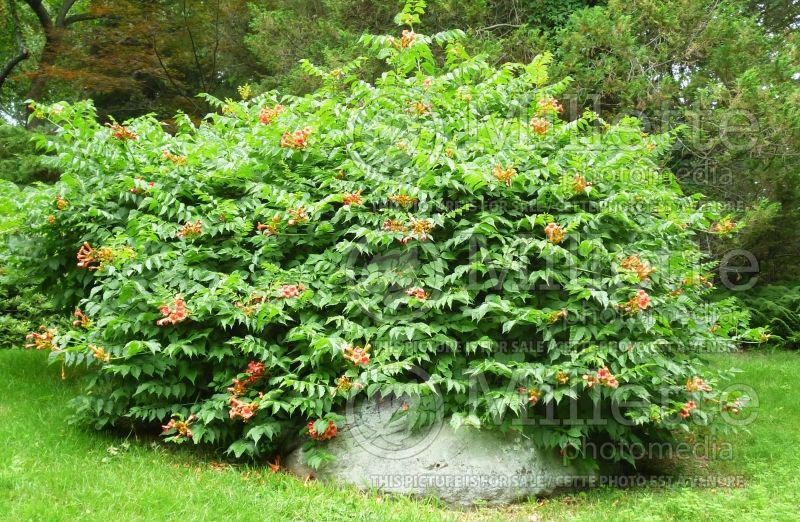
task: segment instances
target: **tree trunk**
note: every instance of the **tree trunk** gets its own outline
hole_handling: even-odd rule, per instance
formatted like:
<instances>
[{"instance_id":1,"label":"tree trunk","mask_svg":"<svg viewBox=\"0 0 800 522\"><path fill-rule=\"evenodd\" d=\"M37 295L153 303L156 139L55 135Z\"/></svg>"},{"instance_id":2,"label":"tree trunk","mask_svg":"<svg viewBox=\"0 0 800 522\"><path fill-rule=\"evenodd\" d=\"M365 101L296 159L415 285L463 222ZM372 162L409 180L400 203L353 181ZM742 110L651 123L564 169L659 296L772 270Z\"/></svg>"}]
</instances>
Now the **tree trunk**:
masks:
<instances>
[{"instance_id":1,"label":"tree trunk","mask_svg":"<svg viewBox=\"0 0 800 522\"><path fill-rule=\"evenodd\" d=\"M52 28L46 32L45 43L39 61L37 74L33 78L26 98L38 102L42 101L46 94L46 90L48 82L47 73L47 69L56 63L58 38L55 33L58 29ZM41 125L42 120L33 119L28 122L28 128L33 128ZM31 112L30 107L27 111Z\"/></svg>"},{"instance_id":2,"label":"tree trunk","mask_svg":"<svg viewBox=\"0 0 800 522\"><path fill-rule=\"evenodd\" d=\"M55 63L55 54L52 49L52 45L50 44L48 38L48 42L46 43L39 61L39 73L33 79L26 98L36 101L40 101L47 85L47 80L42 71Z\"/></svg>"},{"instance_id":3,"label":"tree trunk","mask_svg":"<svg viewBox=\"0 0 800 522\"><path fill-rule=\"evenodd\" d=\"M0 88L1 90L5 81L15 67L22 61L28 58L30 54L28 48L22 48L20 52L7 63L0 72Z\"/></svg>"}]
</instances>

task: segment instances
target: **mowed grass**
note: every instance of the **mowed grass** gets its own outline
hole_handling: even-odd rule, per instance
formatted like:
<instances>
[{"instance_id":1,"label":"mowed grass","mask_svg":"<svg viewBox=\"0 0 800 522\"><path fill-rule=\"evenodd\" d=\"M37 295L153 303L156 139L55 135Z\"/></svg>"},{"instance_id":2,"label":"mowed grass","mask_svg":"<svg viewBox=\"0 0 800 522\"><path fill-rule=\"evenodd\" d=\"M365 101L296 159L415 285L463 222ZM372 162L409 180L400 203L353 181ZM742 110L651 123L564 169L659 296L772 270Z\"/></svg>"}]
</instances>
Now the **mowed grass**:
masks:
<instances>
[{"instance_id":1,"label":"mowed grass","mask_svg":"<svg viewBox=\"0 0 800 522\"><path fill-rule=\"evenodd\" d=\"M328 488L312 482L308 484L284 474L271 474L268 469L239 466L230 469L219 465L210 457L193 455L190 449L161 444L153 445L154 440L125 439L124 435L101 433L68 424L69 410L67 403L77 392L77 383L60 381L59 368L46 365L45 353L0 350L0 521L155 521L178 520L190 521L395 520L443 520L443 511L425 503L402 499L389 501L376 495L367 496L353 490ZM118 449L115 456L108 451L112 447Z\"/></svg>"},{"instance_id":2,"label":"mowed grass","mask_svg":"<svg viewBox=\"0 0 800 522\"><path fill-rule=\"evenodd\" d=\"M591 491L521 504L504 509L478 509L468 512L452 511L432 500L424 501L360 493L350 488L335 488L272 473L260 467L218 465L211 456L119 434L99 433L68 424L68 401L78 390L73 380L61 381L56 367L46 366L44 353L0 350L0 521L33 521L238 520L407 520L416 522L430 520L614 521L711 520L798 520L800 513L800 403L797 399L800 355L792 353L728 355L714 357L715 364L744 370L735 381L755 388L759 401L757 421L726 441L733 445L732 458L684 462L672 467L674 473L707 477L742 476L743 487L647 487L624 489L601 487Z\"/></svg>"},{"instance_id":3,"label":"mowed grass","mask_svg":"<svg viewBox=\"0 0 800 522\"><path fill-rule=\"evenodd\" d=\"M800 382L800 353L778 352L769 354L758 353L717 355L711 359L715 365L725 368L734 367L744 370L731 382L753 387L758 399L757 416L752 424L723 440L731 445L732 452L707 461L685 463L680 473L701 478L728 477L743 477L743 487L712 488L708 487L637 488L629 489L600 488L568 498L563 497L547 501L537 512L544 520L607 521L800 521Z\"/></svg>"}]
</instances>

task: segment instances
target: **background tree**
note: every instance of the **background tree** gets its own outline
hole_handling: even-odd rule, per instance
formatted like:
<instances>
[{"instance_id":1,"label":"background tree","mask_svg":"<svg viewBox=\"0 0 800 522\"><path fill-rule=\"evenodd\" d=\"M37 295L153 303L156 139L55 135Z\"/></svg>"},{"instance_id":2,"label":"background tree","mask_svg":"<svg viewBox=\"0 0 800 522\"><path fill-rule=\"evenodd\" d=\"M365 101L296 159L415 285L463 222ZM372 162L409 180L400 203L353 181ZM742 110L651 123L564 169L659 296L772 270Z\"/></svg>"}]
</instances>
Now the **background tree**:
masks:
<instances>
[{"instance_id":1,"label":"background tree","mask_svg":"<svg viewBox=\"0 0 800 522\"><path fill-rule=\"evenodd\" d=\"M7 11L6 15L8 19L7 23L10 27L10 31L5 37L4 46L10 49L15 48L15 53L13 52L0 70L0 88L2 88L3 84L13 69L21 62L30 56L30 51L25 43L22 33L21 23L16 9L16 5L12 0L8 0L7 5ZM13 40L13 48L10 41Z\"/></svg>"},{"instance_id":2,"label":"background tree","mask_svg":"<svg viewBox=\"0 0 800 522\"><path fill-rule=\"evenodd\" d=\"M2 101L6 114L19 118L22 113L20 101L29 98L44 101L63 99L94 98L102 116L111 115L121 119L149 112L171 115L179 109L200 117L210 109L195 96L198 92L233 93L238 84L251 78L258 67L243 44L247 23L247 4L242 0L219 0L210 2L197 0L135 2L102 0L47 2L36 0L7 0L4 24L20 43L14 52L8 52L7 69L15 85L3 93ZM25 68L18 68L22 48L33 58Z\"/></svg>"},{"instance_id":3,"label":"background tree","mask_svg":"<svg viewBox=\"0 0 800 522\"><path fill-rule=\"evenodd\" d=\"M640 0L610 0L607 6L576 11L558 33L554 46L561 72L575 78L571 93L577 107L589 105L611 119L633 112L650 123L650 130L659 131L682 124L688 127L672 154L670 163L683 185L730 204L734 210L745 213L750 226L735 244L753 251L762 262L765 275L774 279L797 277L797 267L785 264L785 257L800 247L800 237L791 223L796 221L800 192L796 162L800 140L800 119L796 108L798 97L797 41L794 32L798 14L798 2L785 2L781 11L752 2L705 0L691 2Z\"/></svg>"},{"instance_id":4,"label":"background tree","mask_svg":"<svg viewBox=\"0 0 800 522\"><path fill-rule=\"evenodd\" d=\"M432 0L418 30L431 32L455 26L468 28L469 39L464 43L471 52L483 52L494 62L530 60L536 54L550 50L555 56L554 71L575 79L566 95L567 112L575 119L587 105L612 121L632 113L646 120L649 132L660 132L682 125L686 127L668 162L684 186L729 204L749 225L735 242L705 245L720 254L734 246L752 251L761 262L762 276L773 280L797 278L800 273L800 264L789 261L800 246L800 233L795 225L800 192L796 162L800 138L797 29L800 18L800 1L761 2L749 0L686 0L532 1L500 0L496 2ZM245 41L268 74L262 81L263 88L279 87L302 93L315 85L296 63L302 55L332 68L362 53L355 36L363 31L378 32L389 30L394 7L374 0L323 0L316 2L276 0L252 7L251 33ZM379 64L365 69L365 76L376 76L381 70Z\"/></svg>"}]
</instances>

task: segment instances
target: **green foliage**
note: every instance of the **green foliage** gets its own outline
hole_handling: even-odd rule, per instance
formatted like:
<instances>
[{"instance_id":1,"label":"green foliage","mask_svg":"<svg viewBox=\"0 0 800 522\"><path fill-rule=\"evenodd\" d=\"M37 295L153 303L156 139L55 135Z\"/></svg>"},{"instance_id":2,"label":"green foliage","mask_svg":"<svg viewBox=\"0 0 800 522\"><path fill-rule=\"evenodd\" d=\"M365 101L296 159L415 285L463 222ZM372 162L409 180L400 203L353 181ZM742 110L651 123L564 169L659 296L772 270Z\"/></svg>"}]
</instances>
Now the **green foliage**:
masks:
<instances>
[{"instance_id":1,"label":"green foliage","mask_svg":"<svg viewBox=\"0 0 800 522\"><path fill-rule=\"evenodd\" d=\"M19 64L0 91L0 109L10 118L22 119L24 98L58 99L91 96L102 120L156 112L162 119L179 110L199 119L210 108L193 94L206 91L221 99L235 96L235 86L248 82L259 92L276 88L296 94L313 92L323 81L298 62L305 57L328 71L343 67L361 56L360 34L392 31L397 22L413 22L415 31L432 35L451 27L463 27L468 37L460 42L468 53L485 55L489 63L528 62L539 53L552 52L554 76L574 78L563 98L571 120L587 105L611 122L633 113L642 117L645 131L662 133L684 124L688 131L679 138L666 162L687 192L697 191L730 205L747 227L734 246L747 249L761 261L762 277L775 282L800 278L800 265L789 260L800 247L797 227L800 187L796 166L800 136L797 27L800 22L800 3L795 1L713 0L539 0L530 3L513 0L431 0L424 2L369 0L294 0L202 2L103 2L45 2L53 19L62 4L75 22L52 31L49 45L36 14L22 2L0 2L0 59L5 63L27 46L31 56ZM356 76L371 82L387 70L384 62L373 57L361 64ZM730 242L714 242L714 256L720 258ZM761 212L765 198L782 211ZM741 219L758 212L758 222Z\"/></svg>"},{"instance_id":2,"label":"green foliage","mask_svg":"<svg viewBox=\"0 0 800 522\"><path fill-rule=\"evenodd\" d=\"M0 124L0 180L5 180L20 184L30 184L37 181L51 182L57 180L57 172L44 165L41 156L41 152L36 149L35 140L37 135L21 127L4 124Z\"/></svg>"},{"instance_id":3,"label":"green foliage","mask_svg":"<svg viewBox=\"0 0 800 522\"><path fill-rule=\"evenodd\" d=\"M749 291L739 298L751 315L751 324L765 329L763 341L782 348L797 349L800 345L800 287L794 287L775 284L762 286L754 290Z\"/></svg>"},{"instance_id":4,"label":"green foliage","mask_svg":"<svg viewBox=\"0 0 800 522\"><path fill-rule=\"evenodd\" d=\"M39 326L45 323L54 324L59 324L63 322L48 301L41 293L31 290L26 286L19 286L14 283L4 272L0 277L0 349L17 347L29 332L38 330Z\"/></svg>"},{"instance_id":5,"label":"green foliage","mask_svg":"<svg viewBox=\"0 0 800 522\"><path fill-rule=\"evenodd\" d=\"M689 2L650 0L609 0L606 6L575 11L559 32L555 44L556 72L576 79L568 95L579 105L591 105L609 119L632 113L646 117L649 129L667 129L682 123L688 126L668 162L686 190L698 190L715 199L730 204L741 215L762 209L764 197L781 205L781 213L760 213L761 219L737 243L737 247L749 250L761 261L763 277L775 280L798 278L798 265L786 260L796 252L800 244L796 226L800 189L795 160L800 139L800 113L797 109L800 90L796 81L798 53L795 25L766 28L762 20L785 16L784 6L743 1L719 2L712 0Z\"/></svg>"},{"instance_id":6,"label":"green foliage","mask_svg":"<svg viewBox=\"0 0 800 522\"><path fill-rule=\"evenodd\" d=\"M537 2L532 6L525 9L523 14L528 24L534 27L543 28L547 30L558 29L565 25L571 14L576 11L597 5L605 4L606 2L602 0L542 0Z\"/></svg>"},{"instance_id":7,"label":"green foliage","mask_svg":"<svg viewBox=\"0 0 800 522\"><path fill-rule=\"evenodd\" d=\"M797 210L800 206L800 181L796 170L797 145L800 141L800 93L796 79L799 54L796 31L800 10L798 2L639 0L588 1L584 0L521 2L502 0L496 2L431 0L418 30L431 34L448 27L464 27L469 36L463 43L467 51L485 53L489 62L530 61L537 53L550 52L554 55L553 74L574 80L563 96L571 117L577 117L582 107L589 106L610 122L631 114L640 115L646 131L664 132L685 124L687 130L676 143L667 162L686 191L702 193L730 205L747 226L737 242L715 242L714 256L720 258L729 247L749 249L760 261L764 279L789 281L800 277L800 266L789 260L800 247ZM392 3L369 1L302 3L284 0L256 12L248 45L261 62L269 62L273 76L262 82L265 87L283 86L295 92L307 92L316 85L294 64L302 55L333 68L360 54L355 37L363 31L382 32L392 27ZM372 80L383 71L379 62L372 61L360 77ZM762 213L764 199L781 206L782 212ZM758 212L759 221L743 219Z\"/></svg>"},{"instance_id":8,"label":"green foliage","mask_svg":"<svg viewBox=\"0 0 800 522\"><path fill-rule=\"evenodd\" d=\"M28 332L36 329L44 323L58 324L57 312L46 298L37 289L26 266L17 264L14 253L23 247L18 237L25 222L25 215L38 205L48 205L47 196L36 187L19 187L9 181L0 179L0 348L6 348L18 345Z\"/></svg>"},{"instance_id":9,"label":"green foliage","mask_svg":"<svg viewBox=\"0 0 800 522\"><path fill-rule=\"evenodd\" d=\"M432 34L453 27L476 27L493 23L495 9L483 0L465 2L453 0L434 0L427 2L388 2L381 0L323 0L319 2L299 2L295 0L278 0L265 5L251 4L250 34L245 38L245 43L264 70L260 83L263 88L303 94L312 91L320 84L297 63L303 58L330 69L342 67L363 54L363 47L359 42L362 34L390 32L397 24L404 25L407 19L412 22L415 30ZM371 81L386 70L384 61L373 58L364 64L359 73L360 78ZM486 43L471 40L464 43L470 48L484 48Z\"/></svg>"},{"instance_id":10,"label":"green foliage","mask_svg":"<svg viewBox=\"0 0 800 522\"><path fill-rule=\"evenodd\" d=\"M425 0L407 0L402 10L395 16L394 21L398 26L408 26L413 28L414 25L420 24L422 15L424 15L427 4Z\"/></svg>"},{"instance_id":11,"label":"green foliage","mask_svg":"<svg viewBox=\"0 0 800 522\"><path fill-rule=\"evenodd\" d=\"M568 80L548 85L547 55L527 64L493 65L467 55L454 32L363 38L391 69L373 84L338 71L304 67L324 77L322 88L304 97L265 95L240 102L205 99L220 110L199 126L179 115L173 135L151 116L108 127L99 125L91 102L36 108L59 129L51 150L64 173L50 200L29 212L30 241L20 259L62 305L79 305L75 329L53 332L52 359L92 368L84 393L74 402L79 416L99 428L125 421L165 425L167 435L227 449L235 457L266 455L301 436L326 439L346 401L388 395L407 397L412 406L402 416L413 426L433 420L417 411L436 394L455 421L500 430L521 430L547 447L566 449L594 439L620 441L615 459L632 459L625 444L715 422L733 398L715 390L722 374L706 370L698 353L732 348L738 324L715 329L731 310L705 302L708 286L703 276L711 267L693 243L719 219L716 207L681 193L673 176L658 163L671 146L671 135L646 135L635 118L610 125L589 111L570 123L560 119L556 97L568 87ZM569 426L537 422L549 416L568 417L573 406L581 419L601 411L607 421ZM705 391L686 386L697 378L714 387ZM322 450L313 450L316 464L326 459ZM610 416L618 407L624 418Z\"/></svg>"},{"instance_id":12,"label":"green foliage","mask_svg":"<svg viewBox=\"0 0 800 522\"><path fill-rule=\"evenodd\" d=\"M44 296L36 290L35 285L29 280L30 274L24 267L15 266L11 252L20 247L18 236L25 221L24 217L33 206L42 204L43 197L35 183L41 181L51 182L57 180L57 171L45 165L40 151L36 150L36 142L44 140L43 136L27 131L20 127L0 124L0 347L4 348L17 345L27 332L38 328L41 323L56 323L55 310Z\"/></svg>"}]
</instances>

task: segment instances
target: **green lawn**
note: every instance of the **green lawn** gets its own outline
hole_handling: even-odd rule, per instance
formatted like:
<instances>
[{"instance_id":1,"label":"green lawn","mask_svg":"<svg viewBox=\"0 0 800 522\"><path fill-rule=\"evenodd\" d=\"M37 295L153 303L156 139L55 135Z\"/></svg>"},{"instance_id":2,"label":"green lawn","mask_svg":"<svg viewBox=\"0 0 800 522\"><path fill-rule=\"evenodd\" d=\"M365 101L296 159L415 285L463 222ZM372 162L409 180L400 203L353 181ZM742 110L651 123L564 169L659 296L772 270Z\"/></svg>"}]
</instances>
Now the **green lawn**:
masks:
<instances>
[{"instance_id":1,"label":"green lawn","mask_svg":"<svg viewBox=\"0 0 800 522\"><path fill-rule=\"evenodd\" d=\"M66 404L75 391L75 382L59 380L57 368L45 366L43 353L0 350L0 521L86 520L349 520L527 520L748 520L797 520L800 495L800 402L793 393L800 370L800 355L788 353L719 356L715 362L745 370L736 380L754 387L760 401L758 421L732 439L734 459L692 463L681 468L699 475L743 475L744 488L644 488L626 489L600 488L584 493L514 506L503 510L480 509L467 513L451 511L432 501L423 502L361 494L353 490L326 487L255 468L229 468L212 464L212 458L193 455L184 449L93 432L65 423L69 413Z\"/></svg>"}]
</instances>

